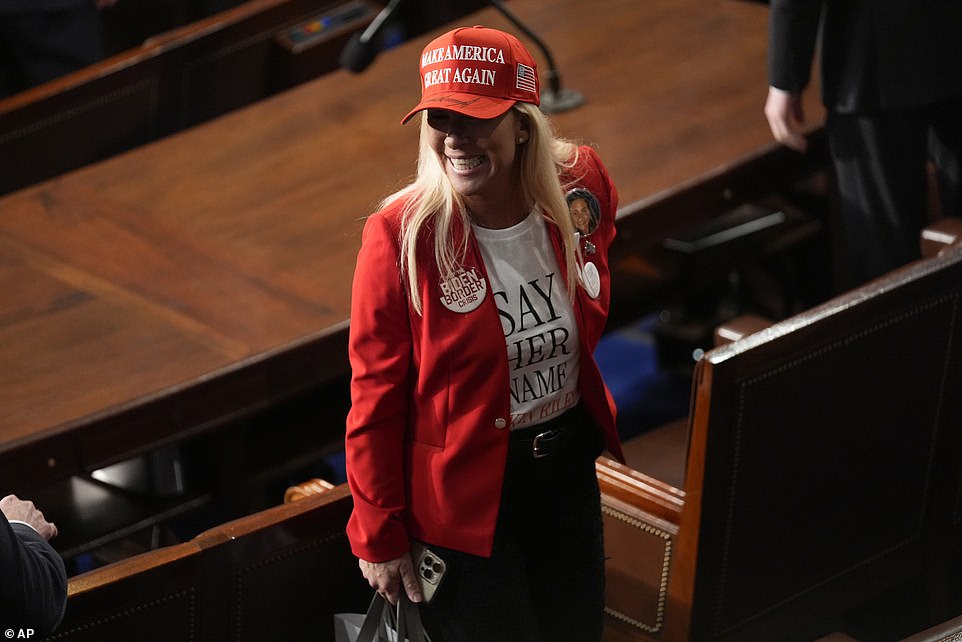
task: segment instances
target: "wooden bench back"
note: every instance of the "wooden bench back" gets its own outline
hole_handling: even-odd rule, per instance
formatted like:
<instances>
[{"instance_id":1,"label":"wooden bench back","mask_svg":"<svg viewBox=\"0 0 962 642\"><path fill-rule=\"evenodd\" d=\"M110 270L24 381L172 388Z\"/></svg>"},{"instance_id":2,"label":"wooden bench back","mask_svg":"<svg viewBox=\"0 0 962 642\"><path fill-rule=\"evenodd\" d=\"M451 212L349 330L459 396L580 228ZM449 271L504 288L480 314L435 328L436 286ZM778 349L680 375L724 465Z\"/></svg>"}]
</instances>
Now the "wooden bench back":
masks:
<instances>
[{"instance_id":1,"label":"wooden bench back","mask_svg":"<svg viewBox=\"0 0 962 642\"><path fill-rule=\"evenodd\" d=\"M199 640L207 636L208 612L201 608L206 596L226 590L226 586L199 547L193 541L162 548L120 561L70 579L68 587L68 599L65 616L60 626L47 640L78 642L93 642L107 640Z\"/></svg>"},{"instance_id":2,"label":"wooden bench back","mask_svg":"<svg viewBox=\"0 0 962 642\"><path fill-rule=\"evenodd\" d=\"M49 640L79 641L120 640L238 640L333 640L333 614L340 612L365 612L372 591L362 577L347 542L345 526L352 507L351 495L345 484L326 493L261 511L203 532L188 542L152 551L70 578L66 618Z\"/></svg>"},{"instance_id":3,"label":"wooden bench back","mask_svg":"<svg viewBox=\"0 0 962 642\"><path fill-rule=\"evenodd\" d=\"M197 536L193 541L208 554L217 554L229 570L228 587L222 596L221 606L227 606L228 617L226 639L256 642L266 640L333 640L333 614L340 612L365 612L373 591L361 575L356 559L351 552L345 530L353 504L348 486L343 484L325 493L278 506L222 525Z\"/></svg>"},{"instance_id":4,"label":"wooden bench back","mask_svg":"<svg viewBox=\"0 0 962 642\"><path fill-rule=\"evenodd\" d=\"M771 328L708 353L696 371L690 442L676 562L670 582L670 603L676 610L680 633L670 639L778 639L790 631L795 635L905 578L927 570L933 544L958 539L961 458L959 452L962 387L962 246L931 259L920 261Z\"/></svg>"}]
</instances>

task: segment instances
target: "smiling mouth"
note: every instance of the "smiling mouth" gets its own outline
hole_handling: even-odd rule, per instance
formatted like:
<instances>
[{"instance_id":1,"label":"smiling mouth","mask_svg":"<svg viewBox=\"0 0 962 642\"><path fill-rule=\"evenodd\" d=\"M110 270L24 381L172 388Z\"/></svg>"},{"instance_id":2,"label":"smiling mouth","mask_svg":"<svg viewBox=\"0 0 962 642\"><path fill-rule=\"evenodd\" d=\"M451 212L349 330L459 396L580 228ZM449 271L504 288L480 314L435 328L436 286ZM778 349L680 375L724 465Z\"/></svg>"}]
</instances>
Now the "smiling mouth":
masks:
<instances>
[{"instance_id":1,"label":"smiling mouth","mask_svg":"<svg viewBox=\"0 0 962 642\"><path fill-rule=\"evenodd\" d=\"M466 172L474 169L483 164L486 160L484 156L474 156L476 157L460 158L448 158L449 162L456 171L461 172Z\"/></svg>"}]
</instances>

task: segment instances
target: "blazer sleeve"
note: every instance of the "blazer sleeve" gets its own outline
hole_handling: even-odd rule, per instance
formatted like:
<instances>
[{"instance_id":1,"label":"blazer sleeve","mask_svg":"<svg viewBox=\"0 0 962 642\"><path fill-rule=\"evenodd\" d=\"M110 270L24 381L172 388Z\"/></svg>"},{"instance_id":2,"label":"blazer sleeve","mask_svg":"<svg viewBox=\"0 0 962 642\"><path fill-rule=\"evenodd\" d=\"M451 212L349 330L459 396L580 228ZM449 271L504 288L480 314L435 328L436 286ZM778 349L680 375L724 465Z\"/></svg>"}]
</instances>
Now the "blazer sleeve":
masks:
<instances>
[{"instance_id":1,"label":"blazer sleeve","mask_svg":"<svg viewBox=\"0 0 962 642\"><path fill-rule=\"evenodd\" d=\"M403 458L405 437L410 414L409 401L412 383L412 339L408 300L400 273L397 228L381 213L369 217L364 229L353 282L349 342L349 357L352 370L351 387L351 408L348 414L345 441L347 477L354 501L354 509L348 523L347 532L355 556L371 562L379 562L395 558L409 549L408 535L402 516L407 505Z\"/></svg>"},{"instance_id":2,"label":"blazer sleeve","mask_svg":"<svg viewBox=\"0 0 962 642\"><path fill-rule=\"evenodd\" d=\"M598 196L603 200L603 214L598 230L591 235L593 239L600 242L606 250L613 243L616 233L616 219L618 210L619 198L616 187L598 153L590 147L583 147L582 152L588 159L598 176L602 191Z\"/></svg>"},{"instance_id":3,"label":"blazer sleeve","mask_svg":"<svg viewBox=\"0 0 962 642\"><path fill-rule=\"evenodd\" d=\"M768 81L770 86L787 91L800 92L809 84L815 48L823 6L820 0L771 0L769 20Z\"/></svg>"},{"instance_id":4,"label":"blazer sleeve","mask_svg":"<svg viewBox=\"0 0 962 642\"><path fill-rule=\"evenodd\" d=\"M5 628L31 628L43 635L50 634L59 624L66 608L67 580L63 560L48 542L28 525L18 523L10 524L4 515L0 522L0 624Z\"/></svg>"}]
</instances>

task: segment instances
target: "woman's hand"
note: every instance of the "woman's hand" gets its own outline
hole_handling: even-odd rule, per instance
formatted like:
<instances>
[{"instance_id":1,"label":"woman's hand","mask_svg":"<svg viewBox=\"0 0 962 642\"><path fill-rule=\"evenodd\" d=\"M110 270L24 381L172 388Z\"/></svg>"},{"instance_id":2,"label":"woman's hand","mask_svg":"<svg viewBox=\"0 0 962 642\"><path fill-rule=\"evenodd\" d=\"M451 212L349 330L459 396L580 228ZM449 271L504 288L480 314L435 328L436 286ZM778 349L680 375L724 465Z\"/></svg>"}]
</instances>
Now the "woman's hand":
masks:
<instances>
[{"instance_id":1,"label":"woman's hand","mask_svg":"<svg viewBox=\"0 0 962 642\"><path fill-rule=\"evenodd\" d=\"M400 589L402 584L411 602L418 603L422 601L422 595L410 554L405 553L399 557L385 562L369 562L359 558L359 566L364 577L375 590L393 605L397 604Z\"/></svg>"}]
</instances>

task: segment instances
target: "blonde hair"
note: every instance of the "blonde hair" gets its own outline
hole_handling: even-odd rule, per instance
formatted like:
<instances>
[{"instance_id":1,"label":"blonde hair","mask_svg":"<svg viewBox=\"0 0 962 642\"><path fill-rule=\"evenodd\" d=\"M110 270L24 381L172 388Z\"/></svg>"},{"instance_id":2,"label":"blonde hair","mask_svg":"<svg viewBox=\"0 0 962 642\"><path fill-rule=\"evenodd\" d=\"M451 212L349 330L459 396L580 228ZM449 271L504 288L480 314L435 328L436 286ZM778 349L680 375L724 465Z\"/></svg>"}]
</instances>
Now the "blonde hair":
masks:
<instances>
[{"instance_id":1,"label":"blonde hair","mask_svg":"<svg viewBox=\"0 0 962 642\"><path fill-rule=\"evenodd\" d=\"M471 223L461 198L448 180L443 163L431 146L427 121L422 112L417 176L409 185L383 200L382 207L400 199L405 199L400 228L400 268L412 305L420 315L423 309L418 285L417 254L418 241L429 224L433 232L434 257L442 277L454 275L462 266L467 251ZM528 142L519 150L522 155L520 183L525 202L536 204L558 226L563 243L569 297L573 300L578 274L575 229L568 210L560 175L577 163L578 145L556 136L549 120L536 106L518 102L513 107L529 124ZM455 238L462 239L455 248ZM454 235L457 227L463 233Z\"/></svg>"}]
</instances>

